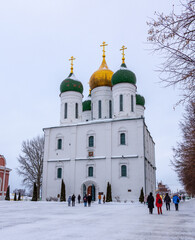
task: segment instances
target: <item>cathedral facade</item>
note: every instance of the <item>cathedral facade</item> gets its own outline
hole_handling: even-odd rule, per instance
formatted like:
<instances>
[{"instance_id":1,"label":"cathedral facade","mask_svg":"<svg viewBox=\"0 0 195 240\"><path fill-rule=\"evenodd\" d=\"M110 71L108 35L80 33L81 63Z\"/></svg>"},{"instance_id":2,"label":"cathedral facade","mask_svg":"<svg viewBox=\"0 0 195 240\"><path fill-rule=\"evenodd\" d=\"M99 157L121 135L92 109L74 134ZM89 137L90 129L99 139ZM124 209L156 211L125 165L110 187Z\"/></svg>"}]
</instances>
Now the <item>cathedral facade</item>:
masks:
<instances>
[{"instance_id":1,"label":"cathedral facade","mask_svg":"<svg viewBox=\"0 0 195 240\"><path fill-rule=\"evenodd\" d=\"M90 93L87 99L83 102L83 88L82 84L75 76L73 72L73 56L71 59L71 72L67 78L61 83L60 90L61 105L60 110L60 125L44 129L45 142L44 151L43 176L42 195L44 200L48 197L55 197L60 193L62 178L66 187L66 197L73 194L83 196L90 193L94 202L97 198L99 193L106 195L108 181L111 185L112 195L112 200L131 201L135 201L139 199L141 188L143 187L144 193L155 192L156 182L156 174L154 142L146 125L144 116L145 106L145 99L141 95L137 94L136 77L134 73L128 69L125 63L124 53L125 47L122 47L122 63L118 71L114 73L108 68L105 58L105 42L103 42L103 57L101 65L97 71L93 73L89 81L90 89Z\"/></svg>"}]
</instances>

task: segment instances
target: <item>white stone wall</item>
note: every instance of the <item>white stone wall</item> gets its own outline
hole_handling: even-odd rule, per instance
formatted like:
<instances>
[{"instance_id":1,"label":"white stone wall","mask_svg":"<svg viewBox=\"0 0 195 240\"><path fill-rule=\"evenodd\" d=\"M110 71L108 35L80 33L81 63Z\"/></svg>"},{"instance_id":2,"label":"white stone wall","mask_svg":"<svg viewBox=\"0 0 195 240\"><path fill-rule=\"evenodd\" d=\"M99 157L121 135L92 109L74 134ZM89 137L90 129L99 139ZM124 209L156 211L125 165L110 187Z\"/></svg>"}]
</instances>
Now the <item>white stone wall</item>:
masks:
<instances>
[{"instance_id":1,"label":"white stone wall","mask_svg":"<svg viewBox=\"0 0 195 240\"><path fill-rule=\"evenodd\" d=\"M144 117L144 113L145 107L140 105L136 105L136 117L140 117L138 118L143 117Z\"/></svg>"},{"instance_id":2,"label":"white stone wall","mask_svg":"<svg viewBox=\"0 0 195 240\"><path fill-rule=\"evenodd\" d=\"M112 102L112 94L111 87L105 86L101 86L103 87L97 87L91 91L91 99L92 109L93 113L92 114L93 120L95 120L99 119L99 114L98 108L99 110L98 103L100 99L101 103L101 119L106 119L110 118L109 115L109 103L110 99Z\"/></svg>"},{"instance_id":3,"label":"white stone wall","mask_svg":"<svg viewBox=\"0 0 195 240\"><path fill-rule=\"evenodd\" d=\"M106 194L107 182L111 182L113 201L118 195L121 200L138 200L141 188L146 186L144 171L145 171L144 158L144 135L144 121L141 117L140 119L108 120L101 120L63 126L45 129L45 147L44 162L43 185L43 200L50 196L56 196L60 193L61 179L57 179L57 168L62 167L62 178L64 179L66 186L66 196L70 195L74 193L77 195L83 193L82 185L84 182L87 186L92 183L96 186L96 200L97 198L97 193L100 191ZM121 165L124 164L127 166L127 177L121 177ZM126 133L126 145L120 145L120 133ZM89 166L94 166L94 177L88 177L87 170ZM94 136L94 147L90 148L88 146L88 136ZM56 143L58 138L62 138L62 149L58 151ZM90 158L88 156L88 151L94 151L94 157ZM153 148L153 144L149 144L145 147ZM153 149L147 151L153 153ZM131 193L127 191L131 189Z\"/></svg>"},{"instance_id":4,"label":"white stone wall","mask_svg":"<svg viewBox=\"0 0 195 240\"><path fill-rule=\"evenodd\" d=\"M144 130L145 142L145 165L146 183L146 191L145 191L147 195L151 192L153 192L153 194L155 194L156 184L156 172L155 157L155 153L154 148L155 150L155 145L153 140L146 126L145 126Z\"/></svg>"},{"instance_id":5,"label":"white stone wall","mask_svg":"<svg viewBox=\"0 0 195 240\"><path fill-rule=\"evenodd\" d=\"M82 94L78 92L72 91L69 91L61 93L60 97L61 97L60 117L60 125L63 125L68 123L72 123L81 122L82 118ZM78 118L75 117L75 108L77 102L78 104ZM67 103L67 118L65 118L65 103Z\"/></svg>"},{"instance_id":6,"label":"white stone wall","mask_svg":"<svg viewBox=\"0 0 195 240\"><path fill-rule=\"evenodd\" d=\"M92 120L91 119L92 114L91 111L86 111L82 112L82 121L84 122Z\"/></svg>"},{"instance_id":7,"label":"white stone wall","mask_svg":"<svg viewBox=\"0 0 195 240\"><path fill-rule=\"evenodd\" d=\"M119 83L121 84L117 84L112 87L113 106L113 117L116 118L132 117L136 117L136 97L135 99L136 91L136 86L132 84L126 83ZM123 111L120 111L120 95L123 95ZM131 95L133 95L133 112L131 109Z\"/></svg>"}]
</instances>

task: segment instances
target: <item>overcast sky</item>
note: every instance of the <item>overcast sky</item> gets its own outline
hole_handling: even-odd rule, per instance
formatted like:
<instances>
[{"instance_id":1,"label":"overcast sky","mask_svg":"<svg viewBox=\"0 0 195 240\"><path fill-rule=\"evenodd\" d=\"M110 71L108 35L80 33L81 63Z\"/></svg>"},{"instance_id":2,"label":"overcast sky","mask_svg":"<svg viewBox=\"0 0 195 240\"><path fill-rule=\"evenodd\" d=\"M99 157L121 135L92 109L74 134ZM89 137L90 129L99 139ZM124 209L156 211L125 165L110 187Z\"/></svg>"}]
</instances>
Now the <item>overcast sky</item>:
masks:
<instances>
[{"instance_id":1,"label":"overcast sky","mask_svg":"<svg viewBox=\"0 0 195 240\"><path fill-rule=\"evenodd\" d=\"M89 88L88 83L91 75L99 68L102 58L102 50L99 46L103 41L107 41L106 56L107 64L112 71L117 71L121 63L121 54L119 50L123 44L126 48L126 63L129 69L135 73L137 78L137 92L144 96L146 101L146 108L145 113L146 123L155 143L157 174L157 181L162 181L173 190L182 189L175 173L171 168L170 163L172 156L172 148L181 138L181 133L178 125L183 113L183 107L179 106L174 111L174 106L179 98L179 92L173 88L164 88L159 82L159 73L155 71L163 60L160 55L152 55L147 44L147 35L148 27L146 23L153 16L155 11L169 13L174 3L177 9L180 0L141 0L135 1L129 0L18 0L0 0L0 105L0 154L4 155L7 161L7 167L12 169L10 180L11 190L21 187L21 179L16 172L18 164L17 158L21 151L21 145L23 140L31 139L43 133L42 129L45 127L58 126L60 119L60 105L59 90L60 84L68 75L70 71L70 64L68 60L72 55L76 58L74 66L74 72L77 78L84 84L84 100L87 96Z\"/></svg>"}]
</instances>

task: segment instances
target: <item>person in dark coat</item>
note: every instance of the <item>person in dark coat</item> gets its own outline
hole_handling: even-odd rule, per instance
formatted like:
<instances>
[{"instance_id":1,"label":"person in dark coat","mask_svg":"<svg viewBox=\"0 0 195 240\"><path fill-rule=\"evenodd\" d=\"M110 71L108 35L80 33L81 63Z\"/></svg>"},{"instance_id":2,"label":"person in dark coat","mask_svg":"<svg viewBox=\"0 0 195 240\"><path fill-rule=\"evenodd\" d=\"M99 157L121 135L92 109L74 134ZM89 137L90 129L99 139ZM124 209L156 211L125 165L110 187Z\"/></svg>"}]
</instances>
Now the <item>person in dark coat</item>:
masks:
<instances>
[{"instance_id":1,"label":"person in dark coat","mask_svg":"<svg viewBox=\"0 0 195 240\"><path fill-rule=\"evenodd\" d=\"M164 201L166 204L166 210L168 211L169 210L170 212L170 207L171 199L168 193L166 193L166 197L165 195Z\"/></svg>"},{"instance_id":2,"label":"person in dark coat","mask_svg":"<svg viewBox=\"0 0 195 240\"><path fill-rule=\"evenodd\" d=\"M152 194L152 192L150 192L149 196L147 198L147 202L149 210L149 213L152 214L153 213L154 203L154 198Z\"/></svg>"},{"instance_id":3,"label":"person in dark coat","mask_svg":"<svg viewBox=\"0 0 195 240\"><path fill-rule=\"evenodd\" d=\"M103 202L105 205L105 194L103 197Z\"/></svg>"},{"instance_id":4,"label":"person in dark coat","mask_svg":"<svg viewBox=\"0 0 195 240\"><path fill-rule=\"evenodd\" d=\"M92 196L89 194L87 197L88 207L90 207L91 206Z\"/></svg>"},{"instance_id":5,"label":"person in dark coat","mask_svg":"<svg viewBox=\"0 0 195 240\"><path fill-rule=\"evenodd\" d=\"M68 198L68 206L72 205L71 204L72 197L70 195Z\"/></svg>"},{"instance_id":6,"label":"person in dark coat","mask_svg":"<svg viewBox=\"0 0 195 240\"><path fill-rule=\"evenodd\" d=\"M72 198L72 206L75 206L75 195L73 193Z\"/></svg>"},{"instance_id":7,"label":"person in dark coat","mask_svg":"<svg viewBox=\"0 0 195 240\"><path fill-rule=\"evenodd\" d=\"M156 206L158 210L158 214L162 214L162 203L163 205L162 199L159 193L157 193L156 198Z\"/></svg>"},{"instance_id":8,"label":"person in dark coat","mask_svg":"<svg viewBox=\"0 0 195 240\"><path fill-rule=\"evenodd\" d=\"M79 193L78 198L78 203L80 204L81 197Z\"/></svg>"}]
</instances>

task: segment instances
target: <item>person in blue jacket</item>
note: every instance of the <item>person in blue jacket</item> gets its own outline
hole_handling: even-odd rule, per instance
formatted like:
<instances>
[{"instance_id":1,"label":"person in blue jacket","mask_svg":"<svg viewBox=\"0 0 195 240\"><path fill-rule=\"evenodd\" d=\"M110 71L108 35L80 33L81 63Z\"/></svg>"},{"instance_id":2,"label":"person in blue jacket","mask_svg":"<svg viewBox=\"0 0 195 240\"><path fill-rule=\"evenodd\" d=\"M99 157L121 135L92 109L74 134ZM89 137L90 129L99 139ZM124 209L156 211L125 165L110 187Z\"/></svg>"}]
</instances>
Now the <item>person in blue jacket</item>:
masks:
<instances>
[{"instance_id":1,"label":"person in blue jacket","mask_svg":"<svg viewBox=\"0 0 195 240\"><path fill-rule=\"evenodd\" d=\"M173 202L175 205L175 210L178 211L178 207L180 200L178 196L179 195L174 195L173 198Z\"/></svg>"}]
</instances>

